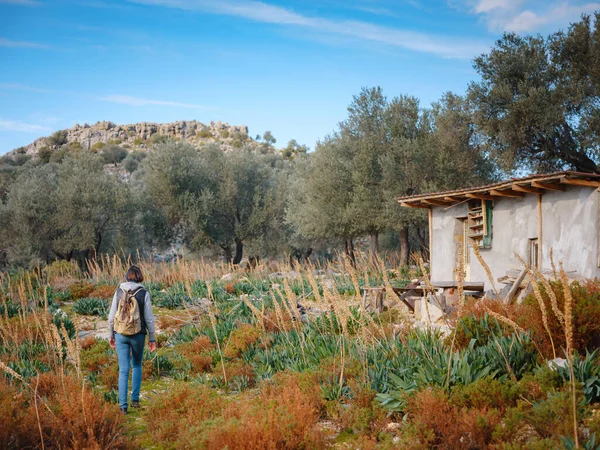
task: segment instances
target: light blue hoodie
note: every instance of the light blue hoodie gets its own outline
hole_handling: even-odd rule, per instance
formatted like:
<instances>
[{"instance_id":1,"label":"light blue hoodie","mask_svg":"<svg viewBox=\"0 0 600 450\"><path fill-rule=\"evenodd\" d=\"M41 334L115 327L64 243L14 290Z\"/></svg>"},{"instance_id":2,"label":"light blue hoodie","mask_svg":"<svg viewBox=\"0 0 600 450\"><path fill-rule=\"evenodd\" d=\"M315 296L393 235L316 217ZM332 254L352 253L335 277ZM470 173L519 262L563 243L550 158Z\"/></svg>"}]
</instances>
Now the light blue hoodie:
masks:
<instances>
[{"instance_id":1,"label":"light blue hoodie","mask_svg":"<svg viewBox=\"0 0 600 450\"><path fill-rule=\"evenodd\" d=\"M155 341L155 333L154 318L152 310L151 298L147 289L146 291L146 295L144 299L144 311L143 311L147 332L149 336L149 341ZM113 339L115 337L114 324L114 320L118 307L119 300L118 295L118 289L114 295L108 319L108 324L110 335ZM120 284L119 288L123 291L134 290L144 286L138 283L126 281Z\"/></svg>"}]
</instances>

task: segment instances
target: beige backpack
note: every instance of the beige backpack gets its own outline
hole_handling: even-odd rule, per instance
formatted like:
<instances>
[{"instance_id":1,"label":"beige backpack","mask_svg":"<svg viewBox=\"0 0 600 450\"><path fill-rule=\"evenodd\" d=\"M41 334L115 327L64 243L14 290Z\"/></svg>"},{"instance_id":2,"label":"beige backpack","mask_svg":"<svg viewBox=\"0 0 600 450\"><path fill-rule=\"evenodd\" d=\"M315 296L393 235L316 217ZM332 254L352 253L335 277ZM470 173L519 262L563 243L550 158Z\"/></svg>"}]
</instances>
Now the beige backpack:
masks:
<instances>
[{"instance_id":1,"label":"beige backpack","mask_svg":"<svg viewBox=\"0 0 600 450\"><path fill-rule=\"evenodd\" d=\"M114 321L114 329L117 333L128 336L138 334L141 330L141 317L138 302L135 295L144 288L140 287L136 291L130 290L126 291L122 290L123 294L119 303L117 312Z\"/></svg>"}]
</instances>

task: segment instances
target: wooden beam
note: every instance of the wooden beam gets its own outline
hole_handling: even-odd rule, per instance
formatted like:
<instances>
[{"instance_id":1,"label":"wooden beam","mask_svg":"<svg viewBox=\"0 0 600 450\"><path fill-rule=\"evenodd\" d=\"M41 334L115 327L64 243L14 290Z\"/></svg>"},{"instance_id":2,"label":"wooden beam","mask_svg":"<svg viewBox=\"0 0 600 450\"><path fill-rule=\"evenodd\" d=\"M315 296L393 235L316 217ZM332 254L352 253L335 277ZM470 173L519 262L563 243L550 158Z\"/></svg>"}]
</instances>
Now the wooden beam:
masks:
<instances>
[{"instance_id":1,"label":"wooden beam","mask_svg":"<svg viewBox=\"0 0 600 450\"><path fill-rule=\"evenodd\" d=\"M600 185L600 181L585 180L579 179L561 178L560 182L564 184L571 185L581 186L592 187L598 188Z\"/></svg>"},{"instance_id":2,"label":"wooden beam","mask_svg":"<svg viewBox=\"0 0 600 450\"><path fill-rule=\"evenodd\" d=\"M508 191L509 190L504 191L496 190L497 189L492 189L491 191L490 189L490 194L494 196L505 197L509 197L513 198L522 197L524 196L524 193L520 192Z\"/></svg>"},{"instance_id":3,"label":"wooden beam","mask_svg":"<svg viewBox=\"0 0 600 450\"><path fill-rule=\"evenodd\" d=\"M462 201L462 199L454 197L449 196L445 196L444 198L443 196L443 200L448 202L452 202L453 203Z\"/></svg>"},{"instance_id":4,"label":"wooden beam","mask_svg":"<svg viewBox=\"0 0 600 450\"><path fill-rule=\"evenodd\" d=\"M449 202L439 200L435 199L424 199L421 201L429 205L438 206L448 206L452 204Z\"/></svg>"},{"instance_id":5,"label":"wooden beam","mask_svg":"<svg viewBox=\"0 0 600 450\"><path fill-rule=\"evenodd\" d=\"M469 193L464 195L466 195L466 197L475 199L488 200L493 200L494 198L493 196L482 194L471 194Z\"/></svg>"},{"instance_id":6,"label":"wooden beam","mask_svg":"<svg viewBox=\"0 0 600 450\"><path fill-rule=\"evenodd\" d=\"M425 205L413 203L405 202L407 201L402 201L401 204L401 206L407 207L418 208L431 209L431 206L429 205Z\"/></svg>"},{"instance_id":7,"label":"wooden beam","mask_svg":"<svg viewBox=\"0 0 600 450\"><path fill-rule=\"evenodd\" d=\"M564 191L565 189L564 185L556 184L544 183L536 181L534 181L530 184L534 187L546 190Z\"/></svg>"},{"instance_id":8,"label":"wooden beam","mask_svg":"<svg viewBox=\"0 0 600 450\"><path fill-rule=\"evenodd\" d=\"M524 185L525 186L517 185L513 185L512 188L514 191L527 193L538 194L542 194L543 190L536 188Z\"/></svg>"}]
</instances>

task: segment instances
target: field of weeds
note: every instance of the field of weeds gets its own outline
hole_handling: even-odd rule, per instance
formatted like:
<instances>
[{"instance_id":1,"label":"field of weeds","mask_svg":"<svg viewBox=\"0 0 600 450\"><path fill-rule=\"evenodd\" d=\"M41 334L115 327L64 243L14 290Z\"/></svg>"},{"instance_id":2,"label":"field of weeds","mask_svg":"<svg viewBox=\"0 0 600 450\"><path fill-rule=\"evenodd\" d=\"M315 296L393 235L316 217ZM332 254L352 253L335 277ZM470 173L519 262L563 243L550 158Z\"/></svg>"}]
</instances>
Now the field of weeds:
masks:
<instances>
[{"instance_id":1,"label":"field of weeds","mask_svg":"<svg viewBox=\"0 0 600 450\"><path fill-rule=\"evenodd\" d=\"M0 280L0 448L306 449L333 448L385 449L392 448L426 449L515 449L596 448L600 440L600 359L596 350L600 333L600 280L569 284L556 273L555 282L539 278L534 293L519 305L469 299L439 328L416 327L410 313L394 303L392 288L422 276L421 270L401 270L381 262L360 261L355 267L341 261L322 266L260 265L249 272L217 264L181 260L168 264L140 263L153 304L157 327L158 352L144 354L141 408L121 417L117 403L117 353L108 346L106 316L115 287L122 279L128 264L117 257L93 263L88 274L67 263L56 263L42 270L3 276ZM381 314L363 312L360 307L361 286L388 286L388 308Z\"/></svg>"}]
</instances>

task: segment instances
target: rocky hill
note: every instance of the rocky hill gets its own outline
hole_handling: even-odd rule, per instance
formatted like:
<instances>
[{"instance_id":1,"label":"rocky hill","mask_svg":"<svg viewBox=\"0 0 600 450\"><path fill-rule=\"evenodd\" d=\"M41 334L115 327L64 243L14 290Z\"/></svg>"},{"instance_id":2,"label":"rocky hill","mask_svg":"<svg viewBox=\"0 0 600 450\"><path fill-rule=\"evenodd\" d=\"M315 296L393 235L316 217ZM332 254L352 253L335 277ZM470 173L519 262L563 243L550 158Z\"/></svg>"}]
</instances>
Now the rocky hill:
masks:
<instances>
[{"instance_id":1,"label":"rocky hill","mask_svg":"<svg viewBox=\"0 0 600 450\"><path fill-rule=\"evenodd\" d=\"M169 138L177 140L183 140L197 146L201 146L211 142L219 142L224 151L242 147L248 145L257 147L262 145L248 137L248 126L231 126L225 122L211 122L207 125L193 119L192 121L179 121L165 124L146 122L127 125L118 125L109 121L104 121L91 125L76 125L69 129L59 131L50 136L40 138L28 145L14 150L8 154L24 153L34 158L42 148L46 147L51 150L55 150L66 144L84 149L99 150L109 144L116 145L135 150L144 150L153 144Z\"/></svg>"}]
</instances>

